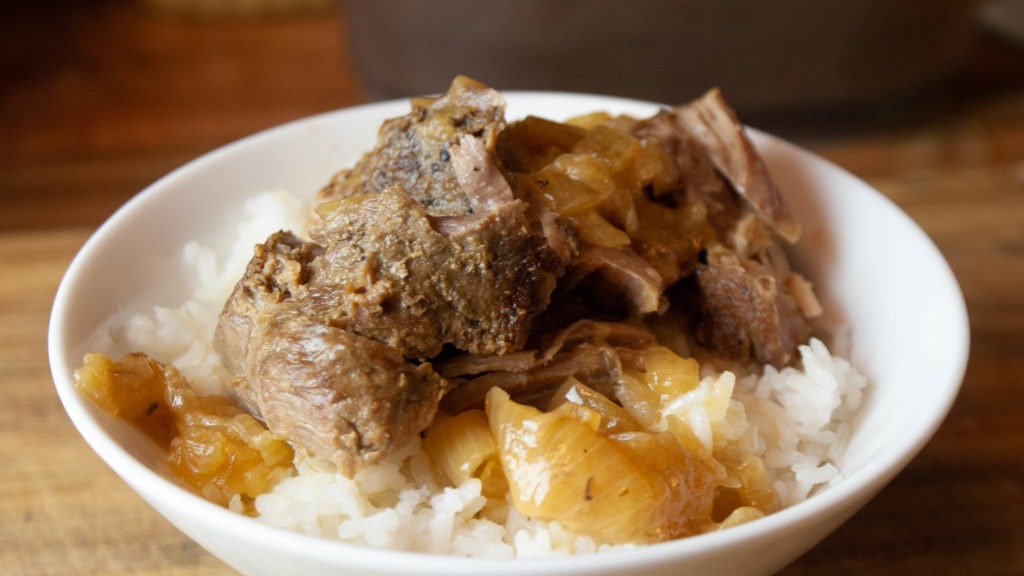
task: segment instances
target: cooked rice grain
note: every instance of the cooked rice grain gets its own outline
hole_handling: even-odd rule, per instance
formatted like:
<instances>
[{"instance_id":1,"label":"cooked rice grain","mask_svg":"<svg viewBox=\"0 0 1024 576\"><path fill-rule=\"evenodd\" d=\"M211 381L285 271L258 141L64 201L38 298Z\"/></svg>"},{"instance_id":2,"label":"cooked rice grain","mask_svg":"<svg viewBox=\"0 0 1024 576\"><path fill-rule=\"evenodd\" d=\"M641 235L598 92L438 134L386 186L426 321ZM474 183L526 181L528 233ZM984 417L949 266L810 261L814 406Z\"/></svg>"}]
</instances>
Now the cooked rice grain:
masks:
<instances>
[{"instance_id":1,"label":"cooked rice grain","mask_svg":"<svg viewBox=\"0 0 1024 576\"><path fill-rule=\"evenodd\" d=\"M281 483L270 493L257 497L255 504L259 520L286 529L370 546L464 556L526 557L595 552L615 548L566 531L560 524L526 518L511 510L504 525L476 516L486 502L475 479L453 488L437 485L427 457L416 443L380 465L364 470L351 479L308 462L298 462L298 475ZM717 385L732 387L732 399L714 434L749 443L751 452L762 456L775 479L776 490L784 506L795 504L842 477L839 462L849 437L851 421L859 407L867 381L847 360L831 354L823 342L814 339L800 347L801 368L765 369L761 376L745 376L734 381L731 374L706 376L697 394L711 394ZM182 267L196 271L194 298L174 308L156 307L150 313L110 319L90 346L110 352L136 350L175 364L197 389L207 392L222 390L226 379L210 342L221 307L252 255L252 247L279 229L303 230L308 214L306 204L285 192L269 192L248 201L235 243L224 255L191 243L183 251ZM701 434L701 440L709 446L713 443L709 414L693 412L683 415Z\"/></svg>"}]
</instances>

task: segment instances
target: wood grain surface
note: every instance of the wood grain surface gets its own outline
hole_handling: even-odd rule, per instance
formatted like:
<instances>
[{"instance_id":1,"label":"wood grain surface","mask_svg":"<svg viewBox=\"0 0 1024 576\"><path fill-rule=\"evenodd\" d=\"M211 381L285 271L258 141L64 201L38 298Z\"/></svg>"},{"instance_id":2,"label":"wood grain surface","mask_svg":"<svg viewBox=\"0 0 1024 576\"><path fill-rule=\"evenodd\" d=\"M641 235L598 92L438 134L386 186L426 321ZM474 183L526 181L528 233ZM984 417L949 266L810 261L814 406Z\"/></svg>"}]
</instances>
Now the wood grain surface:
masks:
<instances>
[{"instance_id":1,"label":"wood grain surface","mask_svg":"<svg viewBox=\"0 0 1024 576\"><path fill-rule=\"evenodd\" d=\"M64 269L93 229L132 194L188 159L247 134L287 120L361 102L361 90L346 51L342 14L334 10L283 18L212 21L157 16L135 1L7 3L0 9L0 575L224 575L232 572L153 512L94 455L68 421L52 388L45 348L49 308ZM921 454L871 503L819 546L782 572L787 576L830 574L973 575L1024 575L1024 172L1024 54L983 36L965 67L949 83L902 103L794 123L766 117L760 126L796 140L875 185L914 218L938 244L962 284L971 318L972 352L962 392L945 423Z\"/></svg>"}]
</instances>

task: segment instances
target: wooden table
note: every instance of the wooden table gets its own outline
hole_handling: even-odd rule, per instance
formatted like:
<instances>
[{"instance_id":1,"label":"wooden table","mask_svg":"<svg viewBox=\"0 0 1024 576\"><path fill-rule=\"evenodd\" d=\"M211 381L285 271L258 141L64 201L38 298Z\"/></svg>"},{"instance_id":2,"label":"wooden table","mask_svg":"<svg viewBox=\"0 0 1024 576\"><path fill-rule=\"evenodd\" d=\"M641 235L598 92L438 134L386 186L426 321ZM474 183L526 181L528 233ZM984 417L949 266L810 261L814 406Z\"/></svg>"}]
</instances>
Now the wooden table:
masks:
<instances>
[{"instance_id":1,"label":"wooden table","mask_svg":"<svg viewBox=\"0 0 1024 576\"><path fill-rule=\"evenodd\" d=\"M45 345L49 306L64 269L90 232L123 201L159 176L192 157L251 132L301 116L358 103L362 94L347 55L341 18L332 11L286 19L206 22L156 17L133 2L7 3L0 14L0 433L0 573L21 575L62 574L230 574L230 570L173 528L130 491L85 445L62 411L49 376ZM878 122L851 133L808 136L794 130L792 136L878 187L911 215L937 242L960 279L971 316L972 353L961 396L935 438L901 475L856 517L783 573L788 574L1024 575L1024 282L1024 54L985 39L951 85L924 98L926 111L900 123ZM785 127L764 126L787 135Z\"/></svg>"}]
</instances>

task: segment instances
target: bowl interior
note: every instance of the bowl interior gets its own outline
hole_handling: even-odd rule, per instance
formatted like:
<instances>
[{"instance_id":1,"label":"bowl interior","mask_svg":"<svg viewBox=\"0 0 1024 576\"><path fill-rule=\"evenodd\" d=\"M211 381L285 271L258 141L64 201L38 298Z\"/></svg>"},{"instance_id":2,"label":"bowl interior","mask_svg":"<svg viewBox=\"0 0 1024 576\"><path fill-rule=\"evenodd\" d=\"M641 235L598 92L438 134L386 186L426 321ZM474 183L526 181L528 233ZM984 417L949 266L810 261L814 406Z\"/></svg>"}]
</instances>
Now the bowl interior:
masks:
<instances>
[{"instance_id":1,"label":"bowl interior","mask_svg":"<svg viewBox=\"0 0 1024 576\"><path fill-rule=\"evenodd\" d=\"M742 539L823 510L855 495L865 497L882 486L917 453L938 426L955 398L966 365L968 329L964 301L951 271L932 242L903 212L860 180L803 150L758 131L751 132L776 180L804 227L804 238L793 254L798 266L812 279L830 311L851 325L851 361L870 378L870 389L841 466L845 479L840 484L796 507L745 526L694 541ZM55 385L68 413L84 437L112 468L148 499L171 499L200 514L215 508L159 477L162 468L151 446L132 429L105 416L73 390L72 373L80 364L86 340L114 313L146 311L155 305L176 306L188 298L193 277L180 258L184 245L192 240L215 248L228 242L244 200L261 191L283 188L309 197L339 169L350 165L374 143L380 120L407 112L406 100L349 109L299 120L228 145L190 163L153 184L121 208L87 242L69 268L55 298L49 334L50 361ZM543 93L509 93L508 118L535 114L555 119L601 110L644 116L658 109L654 104L605 97ZM700 545L681 541L658 547L678 554ZM228 521L244 526L255 522L240 517Z\"/></svg>"}]
</instances>

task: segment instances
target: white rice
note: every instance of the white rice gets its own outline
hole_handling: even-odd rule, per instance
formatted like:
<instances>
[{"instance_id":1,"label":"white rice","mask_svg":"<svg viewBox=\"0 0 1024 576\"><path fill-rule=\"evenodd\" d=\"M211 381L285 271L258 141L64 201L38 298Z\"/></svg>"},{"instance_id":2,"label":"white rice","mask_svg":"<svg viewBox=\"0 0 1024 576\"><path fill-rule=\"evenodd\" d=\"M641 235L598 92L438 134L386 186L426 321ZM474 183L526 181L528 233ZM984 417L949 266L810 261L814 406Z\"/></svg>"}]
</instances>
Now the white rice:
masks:
<instances>
[{"instance_id":1,"label":"white rice","mask_svg":"<svg viewBox=\"0 0 1024 576\"><path fill-rule=\"evenodd\" d=\"M453 488L437 485L426 454L415 443L382 464L363 471L350 479L307 462L298 462L298 474L255 500L259 520L285 529L377 547L455 555L507 558L597 552L621 546L602 545L587 537L571 533L558 524L524 517L512 511L504 525L475 517L486 502L475 479ZM867 381L845 359L832 355L823 343L814 339L800 348L801 368L765 369L763 375L735 378L729 373L707 375L691 394L705 399L724 392L730 398L718 414L699 408L667 408L662 416L683 418L706 447L724 439L748 443L769 469L782 504L789 507L842 478L837 464L848 440L850 423L860 404ZM304 230L308 213L306 204L285 192L266 192L247 202L236 242L223 254L192 243L182 253L184 267L195 272L195 296L177 307L155 307L150 313L110 319L89 346L112 355L137 350L176 365L196 389L209 393L222 392L227 378L210 343L220 310L251 256L253 246L279 229Z\"/></svg>"}]
</instances>

